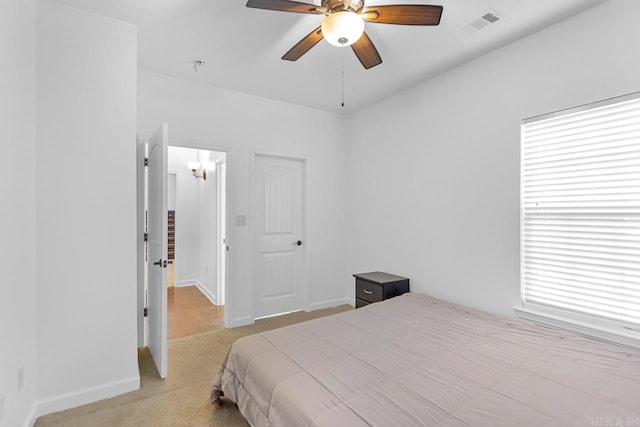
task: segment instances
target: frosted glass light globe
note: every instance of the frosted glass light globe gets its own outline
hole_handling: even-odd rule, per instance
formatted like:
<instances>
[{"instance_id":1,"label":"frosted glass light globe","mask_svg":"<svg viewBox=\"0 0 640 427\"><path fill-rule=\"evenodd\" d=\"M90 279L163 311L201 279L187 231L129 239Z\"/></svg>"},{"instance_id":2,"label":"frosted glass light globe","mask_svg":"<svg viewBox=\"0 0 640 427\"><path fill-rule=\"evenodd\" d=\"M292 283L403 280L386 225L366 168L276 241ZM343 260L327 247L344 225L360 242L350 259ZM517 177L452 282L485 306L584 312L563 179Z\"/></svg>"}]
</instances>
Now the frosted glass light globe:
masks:
<instances>
[{"instance_id":1,"label":"frosted glass light globe","mask_svg":"<svg viewBox=\"0 0 640 427\"><path fill-rule=\"evenodd\" d=\"M356 13L347 11L340 11L327 16L322 22L321 27L323 37L332 45L340 47L349 46L356 42L362 35L364 31L364 21L360 15Z\"/></svg>"}]
</instances>

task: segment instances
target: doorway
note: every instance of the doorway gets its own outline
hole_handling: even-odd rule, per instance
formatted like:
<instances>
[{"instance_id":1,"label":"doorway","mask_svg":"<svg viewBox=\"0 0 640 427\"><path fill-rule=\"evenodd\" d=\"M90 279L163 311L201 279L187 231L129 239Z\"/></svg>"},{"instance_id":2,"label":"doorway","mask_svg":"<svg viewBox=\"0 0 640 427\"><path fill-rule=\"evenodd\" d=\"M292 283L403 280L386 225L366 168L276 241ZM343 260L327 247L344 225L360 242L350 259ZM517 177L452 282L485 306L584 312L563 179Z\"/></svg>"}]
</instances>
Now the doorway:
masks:
<instances>
[{"instance_id":1,"label":"doorway","mask_svg":"<svg viewBox=\"0 0 640 427\"><path fill-rule=\"evenodd\" d=\"M152 136L145 140L139 139L137 146L137 181L138 235L137 247L138 261L138 343L141 348L147 346L161 378L167 377L168 329L168 299L167 272L169 261L173 261L175 270L173 289L187 287L199 294L207 307L217 309L219 313L203 313L199 309L197 325L204 324L209 330L224 327L224 307L216 306L218 289L225 289L227 285L227 267L226 253L223 261L224 269L221 275L217 270L221 259L216 253L219 248L219 215L225 227L224 234L226 240L226 209L218 210L219 200L215 197L206 197L207 193L218 194L218 177L226 186L226 168L216 173L217 162L226 163L226 152L220 152L171 147L171 166L169 162L168 125L164 122ZM169 196L176 196L171 204L173 208L173 249L169 243ZM182 195L193 193L199 204L184 203ZM184 336L204 331L199 329L180 333ZM169 191L169 181L173 181L175 176L175 190ZM190 213L196 215L196 221L186 221ZM188 277L190 264L196 274ZM188 319L188 315L178 315L179 320ZM189 249L194 253L193 257L188 256ZM169 259L169 252L173 252L173 260ZM203 308L191 305L190 309ZM190 187L181 185L190 182ZM208 180L209 186L203 185Z\"/></svg>"},{"instance_id":2,"label":"doorway","mask_svg":"<svg viewBox=\"0 0 640 427\"><path fill-rule=\"evenodd\" d=\"M168 339L178 338L224 327L224 290L226 278L226 253L222 252L222 242L226 242L226 191L226 187L226 166L226 153L207 150L168 146L168 216L169 220L168 239L168 279L173 271L173 281L168 280L167 292L167 317ZM171 184L175 176L175 187ZM171 229L171 218L175 221ZM171 240L173 230L173 246Z\"/></svg>"}]
</instances>

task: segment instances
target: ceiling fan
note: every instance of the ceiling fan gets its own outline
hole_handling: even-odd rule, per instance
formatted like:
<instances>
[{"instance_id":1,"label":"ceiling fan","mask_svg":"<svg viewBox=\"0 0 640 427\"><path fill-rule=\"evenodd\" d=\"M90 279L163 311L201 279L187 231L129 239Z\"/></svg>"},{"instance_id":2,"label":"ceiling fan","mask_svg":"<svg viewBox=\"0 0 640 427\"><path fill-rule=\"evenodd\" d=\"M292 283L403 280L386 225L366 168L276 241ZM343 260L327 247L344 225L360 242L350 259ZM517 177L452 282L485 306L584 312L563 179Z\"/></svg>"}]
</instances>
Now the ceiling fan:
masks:
<instances>
[{"instance_id":1,"label":"ceiling fan","mask_svg":"<svg viewBox=\"0 0 640 427\"><path fill-rule=\"evenodd\" d=\"M310 14L326 15L321 25L315 29L296 44L282 57L283 60L296 61L324 38L330 43L338 47L350 46L366 70L382 63L382 59L373 43L364 30L364 21L374 23L434 26L439 24L442 13L443 7L434 5L384 5L365 7L364 0L321 0L321 6L288 0L248 0L246 6L252 8Z\"/></svg>"}]
</instances>

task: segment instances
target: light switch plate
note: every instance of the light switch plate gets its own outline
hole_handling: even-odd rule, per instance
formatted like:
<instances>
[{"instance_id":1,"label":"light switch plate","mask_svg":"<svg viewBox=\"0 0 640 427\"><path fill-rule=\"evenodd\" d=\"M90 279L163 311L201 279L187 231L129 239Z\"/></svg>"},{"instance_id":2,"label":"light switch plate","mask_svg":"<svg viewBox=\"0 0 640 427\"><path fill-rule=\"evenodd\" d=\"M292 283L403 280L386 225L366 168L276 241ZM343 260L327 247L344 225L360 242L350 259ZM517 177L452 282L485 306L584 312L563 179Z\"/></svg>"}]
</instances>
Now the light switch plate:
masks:
<instances>
[{"instance_id":1,"label":"light switch plate","mask_svg":"<svg viewBox=\"0 0 640 427\"><path fill-rule=\"evenodd\" d=\"M247 224L247 215L236 215L235 220L235 225L238 226L246 226Z\"/></svg>"}]
</instances>

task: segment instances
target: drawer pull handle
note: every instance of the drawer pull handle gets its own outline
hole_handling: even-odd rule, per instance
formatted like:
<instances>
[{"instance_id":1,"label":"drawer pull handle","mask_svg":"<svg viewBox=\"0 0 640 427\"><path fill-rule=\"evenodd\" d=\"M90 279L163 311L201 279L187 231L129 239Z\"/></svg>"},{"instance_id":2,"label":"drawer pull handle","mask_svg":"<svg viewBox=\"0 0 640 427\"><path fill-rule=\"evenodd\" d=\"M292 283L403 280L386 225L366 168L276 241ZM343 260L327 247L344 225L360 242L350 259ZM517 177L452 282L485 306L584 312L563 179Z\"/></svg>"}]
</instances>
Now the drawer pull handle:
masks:
<instances>
[{"instance_id":1,"label":"drawer pull handle","mask_svg":"<svg viewBox=\"0 0 640 427\"><path fill-rule=\"evenodd\" d=\"M367 294L372 294L372 291L367 289L364 289L364 293Z\"/></svg>"}]
</instances>

